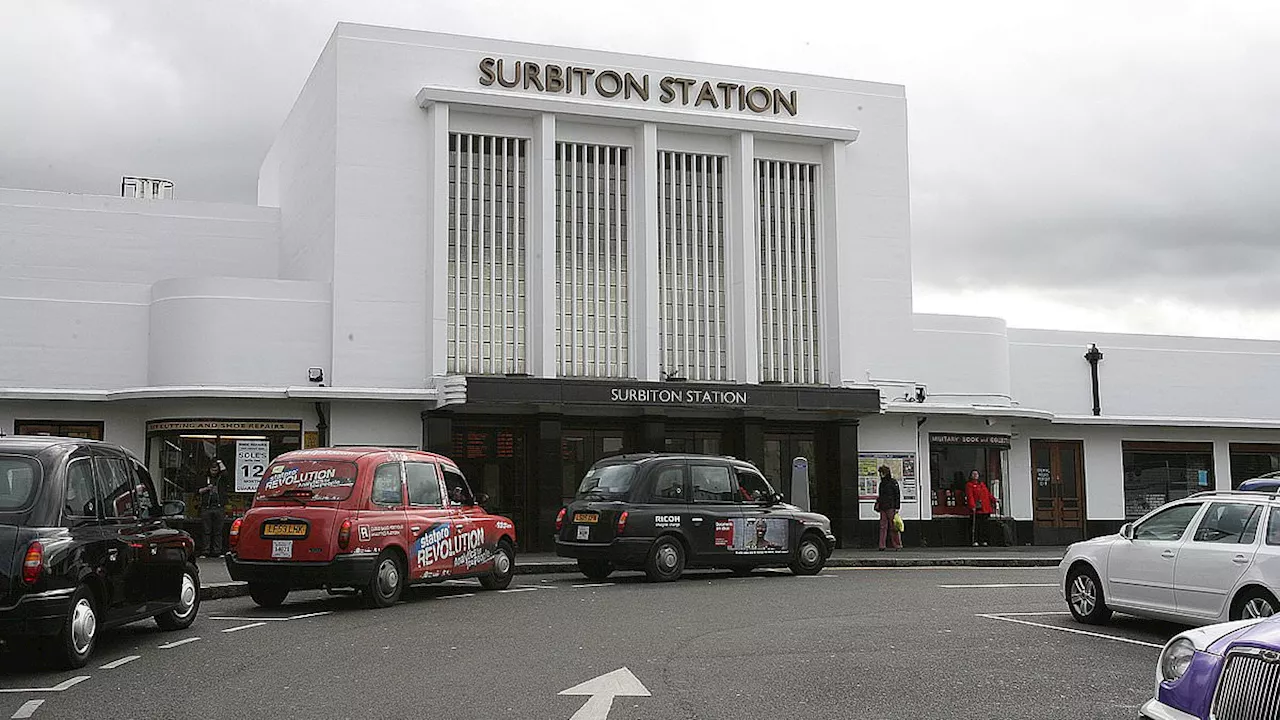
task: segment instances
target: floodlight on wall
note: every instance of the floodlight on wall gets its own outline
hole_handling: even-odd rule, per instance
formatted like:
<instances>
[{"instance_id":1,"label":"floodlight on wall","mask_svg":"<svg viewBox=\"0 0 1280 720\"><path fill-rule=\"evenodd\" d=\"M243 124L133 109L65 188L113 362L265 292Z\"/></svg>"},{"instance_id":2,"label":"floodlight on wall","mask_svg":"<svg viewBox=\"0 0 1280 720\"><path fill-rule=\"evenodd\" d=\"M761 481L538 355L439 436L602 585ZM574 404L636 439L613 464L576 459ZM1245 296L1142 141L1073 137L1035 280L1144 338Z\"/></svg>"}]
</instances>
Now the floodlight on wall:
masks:
<instances>
[{"instance_id":1,"label":"floodlight on wall","mask_svg":"<svg viewBox=\"0 0 1280 720\"><path fill-rule=\"evenodd\" d=\"M309 367L307 372L308 376L308 381L312 383L322 383L324 379L323 369L319 367Z\"/></svg>"}]
</instances>

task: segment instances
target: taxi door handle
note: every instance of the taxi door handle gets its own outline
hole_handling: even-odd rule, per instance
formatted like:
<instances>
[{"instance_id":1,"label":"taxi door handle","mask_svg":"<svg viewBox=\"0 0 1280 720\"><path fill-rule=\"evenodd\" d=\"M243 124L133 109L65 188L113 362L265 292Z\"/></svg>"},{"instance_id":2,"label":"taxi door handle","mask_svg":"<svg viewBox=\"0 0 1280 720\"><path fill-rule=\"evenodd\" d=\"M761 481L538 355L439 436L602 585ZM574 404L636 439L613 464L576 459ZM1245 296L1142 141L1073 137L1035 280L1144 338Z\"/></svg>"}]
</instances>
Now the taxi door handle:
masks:
<instances>
[{"instance_id":1,"label":"taxi door handle","mask_svg":"<svg viewBox=\"0 0 1280 720\"><path fill-rule=\"evenodd\" d=\"M411 531L415 534L419 533L421 529L420 526L411 526Z\"/></svg>"},{"instance_id":2,"label":"taxi door handle","mask_svg":"<svg viewBox=\"0 0 1280 720\"><path fill-rule=\"evenodd\" d=\"M696 516L690 518L693 523L699 523L703 522L704 518Z\"/></svg>"},{"instance_id":3,"label":"taxi door handle","mask_svg":"<svg viewBox=\"0 0 1280 720\"><path fill-rule=\"evenodd\" d=\"M1237 564L1246 564L1249 560L1247 556L1243 555L1237 555L1233 558L1233 562Z\"/></svg>"},{"instance_id":4,"label":"taxi door handle","mask_svg":"<svg viewBox=\"0 0 1280 720\"><path fill-rule=\"evenodd\" d=\"M1162 557L1167 558L1174 558L1176 554L1173 550L1167 550L1162 553Z\"/></svg>"},{"instance_id":5,"label":"taxi door handle","mask_svg":"<svg viewBox=\"0 0 1280 720\"><path fill-rule=\"evenodd\" d=\"M460 531L464 529L466 525L459 523L454 525L455 529Z\"/></svg>"}]
</instances>

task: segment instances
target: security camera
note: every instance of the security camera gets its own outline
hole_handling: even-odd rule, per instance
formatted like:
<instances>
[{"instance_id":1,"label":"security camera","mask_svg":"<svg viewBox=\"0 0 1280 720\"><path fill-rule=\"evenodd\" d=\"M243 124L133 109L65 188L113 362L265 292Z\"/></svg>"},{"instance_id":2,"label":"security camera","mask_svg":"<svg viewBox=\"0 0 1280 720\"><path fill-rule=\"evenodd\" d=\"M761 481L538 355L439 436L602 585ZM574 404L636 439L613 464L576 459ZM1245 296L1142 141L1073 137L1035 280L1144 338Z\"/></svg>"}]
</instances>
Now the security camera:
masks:
<instances>
[{"instance_id":1,"label":"security camera","mask_svg":"<svg viewBox=\"0 0 1280 720\"><path fill-rule=\"evenodd\" d=\"M320 383L324 381L323 369L319 367L310 367L308 370L308 380L313 383Z\"/></svg>"}]
</instances>

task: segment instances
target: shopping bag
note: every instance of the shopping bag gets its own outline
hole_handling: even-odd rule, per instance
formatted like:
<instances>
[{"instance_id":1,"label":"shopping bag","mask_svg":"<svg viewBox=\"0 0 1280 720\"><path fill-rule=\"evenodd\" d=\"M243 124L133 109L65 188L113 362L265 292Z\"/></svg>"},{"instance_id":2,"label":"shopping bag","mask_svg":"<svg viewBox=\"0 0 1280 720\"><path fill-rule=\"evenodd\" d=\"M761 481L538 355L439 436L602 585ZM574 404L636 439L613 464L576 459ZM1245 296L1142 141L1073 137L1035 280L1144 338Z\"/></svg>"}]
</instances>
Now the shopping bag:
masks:
<instances>
[{"instance_id":1,"label":"shopping bag","mask_svg":"<svg viewBox=\"0 0 1280 720\"><path fill-rule=\"evenodd\" d=\"M896 530L900 533L904 531L904 522L900 514L896 512L893 519L893 523Z\"/></svg>"}]
</instances>

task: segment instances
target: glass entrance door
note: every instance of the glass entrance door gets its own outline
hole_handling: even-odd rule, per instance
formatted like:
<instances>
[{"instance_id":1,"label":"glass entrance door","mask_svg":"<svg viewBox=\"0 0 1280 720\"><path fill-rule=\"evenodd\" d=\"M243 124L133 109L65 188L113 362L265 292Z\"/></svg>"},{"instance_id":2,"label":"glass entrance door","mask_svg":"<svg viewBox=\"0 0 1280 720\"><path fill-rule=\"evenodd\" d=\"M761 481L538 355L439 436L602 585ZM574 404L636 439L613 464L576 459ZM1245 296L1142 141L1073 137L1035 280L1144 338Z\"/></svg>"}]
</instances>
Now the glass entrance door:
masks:
<instances>
[{"instance_id":1,"label":"glass entrance door","mask_svg":"<svg viewBox=\"0 0 1280 720\"><path fill-rule=\"evenodd\" d=\"M765 476L778 492L782 493L789 503L792 498L792 466L795 458L802 457L808 461L809 489L812 508L815 512L826 513L834 504L833 498L826 497L827 490L819 480L819 469L816 456L816 444L812 433L770 433L765 435L764 444L764 467L760 468Z\"/></svg>"},{"instance_id":2,"label":"glass entrance door","mask_svg":"<svg viewBox=\"0 0 1280 720\"><path fill-rule=\"evenodd\" d=\"M622 429L565 428L562 437L562 456L563 462L562 495L561 501L567 505L574 497L579 483L591 466L600 459L630 451L633 446L630 440L630 433Z\"/></svg>"}]
</instances>

